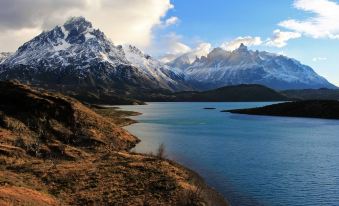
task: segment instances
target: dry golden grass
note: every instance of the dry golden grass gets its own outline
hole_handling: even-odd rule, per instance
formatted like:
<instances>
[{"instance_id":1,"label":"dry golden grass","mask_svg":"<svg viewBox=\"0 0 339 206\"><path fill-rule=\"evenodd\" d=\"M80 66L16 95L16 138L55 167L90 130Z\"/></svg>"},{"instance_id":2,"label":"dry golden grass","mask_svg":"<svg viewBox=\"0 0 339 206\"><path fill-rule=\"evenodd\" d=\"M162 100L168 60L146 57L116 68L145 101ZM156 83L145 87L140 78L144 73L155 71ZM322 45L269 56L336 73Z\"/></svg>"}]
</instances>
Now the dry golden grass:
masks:
<instances>
[{"instance_id":1,"label":"dry golden grass","mask_svg":"<svg viewBox=\"0 0 339 206\"><path fill-rule=\"evenodd\" d=\"M49 195L38 192L34 190L29 189L20 187L8 186L3 186L5 187L0 187L0 205L9 205L18 206L23 205L23 206L27 205L42 206L48 206L59 205L59 203L53 198Z\"/></svg>"},{"instance_id":2,"label":"dry golden grass","mask_svg":"<svg viewBox=\"0 0 339 206\"><path fill-rule=\"evenodd\" d=\"M71 161L49 161L37 160L33 161L29 159L20 161L8 160L6 170L0 170L0 184L10 188L15 187L29 188L31 190L36 190L42 188L50 194L63 205L102 205L107 204L112 205L116 204L125 205L141 205L146 201L151 205L176 205L179 201L183 192L195 189L193 183L193 177L189 171L171 162L158 159L157 157L147 156L139 154L132 154L125 152L114 152L100 155L94 155L83 160ZM199 205L201 200L196 197L194 205ZM12 200L16 200L16 196L11 196Z\"/></svg>"},{"instance_id":3,"label":"dry golden grass","mask_svg":"<svg viewBox=\"0 0 339 206\"><path fill-rule=\"evenodd\" d=\"M227 205L224 201L217 202L209 200L221 198L210 197L209 193L214 194L195 173L173 162L154 156L128 152L139 140L120 127L135 122L125 117L137 113L120 111L112 108L96 108L95 112L74 99L57 94L33 90L26 86L15 83L4 84L0 82L0 98L7 97L0 101L0 205L141 205ZM10 105L15 99L17 105Z\"/></svg>"},{"instance_id":4,"label":"dry golden grass","mask_svg":"<svg viewBox=\"0 0 339 206\"><path fill-rule=\"evenodd\" d=\"M119 110L119 108L117 107L108 107L96 106L92 106L91 109L102 116L108 118L110 122L111 122L121 127L123 127L138 122L129 118L129 117L134 116L140 115L140 113L131 111L127 111Z\"/></svg>"}]
</instances>

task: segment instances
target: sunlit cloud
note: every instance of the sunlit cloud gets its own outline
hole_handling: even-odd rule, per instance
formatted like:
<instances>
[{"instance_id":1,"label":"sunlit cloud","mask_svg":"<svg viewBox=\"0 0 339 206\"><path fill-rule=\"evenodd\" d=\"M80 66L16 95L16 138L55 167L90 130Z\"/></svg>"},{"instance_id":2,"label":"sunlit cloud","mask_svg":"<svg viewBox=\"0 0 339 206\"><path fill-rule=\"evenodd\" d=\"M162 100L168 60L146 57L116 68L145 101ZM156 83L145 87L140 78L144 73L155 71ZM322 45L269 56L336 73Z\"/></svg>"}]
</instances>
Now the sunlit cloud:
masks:
<instances>
[{"instance_id":1,"label":"sunlit cloud","mask_svg":"<svg viewBox=\"0 0 339 206\"><path fill-rule=\"evenodd\" d=\"M292 39L296 39L301 37L301 34L297 32L287 32L281 31L278 29L273 32L273 37L267 40L266 45L270 46L275 47L281 48L286 46L288 41Z\"/></svg>"},{"instance_id":2,"label":"sunlit cloud","mask_svg":"<svg viewBox=\"0 0 339 206\"><path fill-rule=\"evenodd\" d=\"M206 42L198 44L195 48L189 50L189 51L182 53L169 53L161 57L161 61L165 63L172 61L178 57L184 55L186 56L189 61L189 63L192 63L196 58L200 58L203 56L207 56L210 51L212 50L212 45L209 43L204 43Z\"/></svg>"},{"instance_id":3,"label":"sunlit cloud","mask_svg":"<svg viewBox=\"0 0 339 206\"><path fill-rule=\"evenodd\" d=\"M231 51L232 51L240 47L241 44L243 44L247 46L257 46L262 44L264 42L261 39L261 37L257 37L247 36L245 37L238 37L235 39L228 42L223 43L220 47L226 50Z\"/></svg>"},{"instance_id":4,"label":"sunlit cloud","mask_svg":"<svg viewBox=\"0 0 339 206\"><path fill-rule=\"evenodd\" d=\"M291 19L283 21L279 23L280 26L285 28L302 34L308 36L315 38L322 38L339 39L339 4L333 1L327 0L295 0L294 7L300 10L305 12L312 13L313 17L302 20L295 19Z\"/></svg>"},{"instance_id":5,"label":"sunlit cloud","mask_svg":"<svg viewBox=\"0 0 339 206\"><path fill-rule=\"evenodd\" d=\"M140 47L146 47L150 45L154 34L154 28L164 23L168 26L178 23L178 17L171 17L166 20L163 20L170 9L174 8L173 4L168 0L98 0L39 0L2 0L0 10L0 39L1 51L12 50L33 37L37 32L32 33L26 32L11 41L11 47L7 43L8 39L15 33L25 30L32 30L41 32L57 25L62 25L70 16L82 16L91 21L96 28L100 28L115 44L133 44Z\"/></svg>"}]
</instances>

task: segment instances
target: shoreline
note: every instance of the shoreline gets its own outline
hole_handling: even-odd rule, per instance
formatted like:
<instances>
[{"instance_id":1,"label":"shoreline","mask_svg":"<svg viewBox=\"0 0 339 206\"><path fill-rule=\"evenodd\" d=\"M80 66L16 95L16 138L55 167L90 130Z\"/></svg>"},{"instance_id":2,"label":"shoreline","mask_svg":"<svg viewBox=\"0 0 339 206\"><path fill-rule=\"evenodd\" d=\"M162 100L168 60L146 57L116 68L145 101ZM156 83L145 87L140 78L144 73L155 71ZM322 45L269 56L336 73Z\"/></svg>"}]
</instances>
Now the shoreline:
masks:
<instances>
[{"instance_id":1,"label":"shoreline","mask_svg":"<svg viewBox=\"0 0 339 206\"><path fill-rule=\"evenodd\" d=\"M140 140L121 127L136 122L126 117L139 113L115 111L111 109L95 109L85 105L75 99L56 93L32 89L28 86L12 82L2 82L0 91L2 99L0 134L1 139L0 148L0 205L127 205L228 205L223 198L220 203L216 203L214 193L207 191L194 172L170 160L165 160L160 152L155 155L136 154L129 152Z\"/></svg>"},{"instance_id":2,"label":"shoreline","mask_svg":"<svg viewBox=\"0 0 339 206\"><path fill-rule=\"evenodd\" d=\"M331 120L339 120L339 102L336 100L305 100L307 101L288 102L273 104L261 107L250 108L242 109L222 110L221 112L227 112L235 114L250 115L264 116L279 117L306 118L316 119Z\"/></svg>"},{"instance_id":3,"label":"shoreline","mask_svg":"<svg viewBox=\"0 0 339 206\"><path fill-rule=\"evenodd\" d=\"M230 206L230 204L227 199L226 197L225 197L214 188L209 185L205 182L205 178L201 177L199 173L173 160L168 159L164 158L164 160L169 162L175 166L183 169L189 172L193 182L193 184L197 186L200 193L201 198L205 201L206 201L207 205L216 206ZM138 123L140 122L131 118L131 117L138 116L142 115L143 114L138 112L132 111L122 110L121 108L117 106L118 107L103 107L105 108L109 108L127 115L123 117L127 120L133 120L127 122L121 126L121 127L129 132L128 130L123 127L125 127ZM135 146L128 151L133 154L149 156L147 154L135 152L131 152L131 150L135 148ZM142 141L138 136L137 138L141 141L138 144Z\"/></svg>"}]
</instances>

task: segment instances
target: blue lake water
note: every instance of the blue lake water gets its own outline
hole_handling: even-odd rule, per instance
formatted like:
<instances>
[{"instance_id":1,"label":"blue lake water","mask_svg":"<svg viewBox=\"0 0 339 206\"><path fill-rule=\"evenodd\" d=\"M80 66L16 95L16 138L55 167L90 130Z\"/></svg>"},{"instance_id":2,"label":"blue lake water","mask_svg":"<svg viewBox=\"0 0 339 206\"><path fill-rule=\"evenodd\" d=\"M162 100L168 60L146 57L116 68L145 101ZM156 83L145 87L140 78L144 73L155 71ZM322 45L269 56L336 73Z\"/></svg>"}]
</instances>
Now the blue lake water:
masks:
<instances>
[{"instance_id":1,"label":"blue lake water","mask_svg":"<svg viewBox=\"0 0 339 206\"><path fill-rule=\"evenodd\" d=\"M138 123L125 128L138 137L142 140L135 150L139 152L155 152L161 142L165 144L168 157L196 171L203 176L208 184L215 188L227 198L232 205L339 205L339 121L303 118L270 117L241 115L219 112L224 109L246 108L266 105L270 103L149 103L148 105L138 106L122 106L121 109L142 112L142 116L132 117L141 123ZM204 110L203 107L215 107L217 110Z\"/></svg>"}]
</instances>

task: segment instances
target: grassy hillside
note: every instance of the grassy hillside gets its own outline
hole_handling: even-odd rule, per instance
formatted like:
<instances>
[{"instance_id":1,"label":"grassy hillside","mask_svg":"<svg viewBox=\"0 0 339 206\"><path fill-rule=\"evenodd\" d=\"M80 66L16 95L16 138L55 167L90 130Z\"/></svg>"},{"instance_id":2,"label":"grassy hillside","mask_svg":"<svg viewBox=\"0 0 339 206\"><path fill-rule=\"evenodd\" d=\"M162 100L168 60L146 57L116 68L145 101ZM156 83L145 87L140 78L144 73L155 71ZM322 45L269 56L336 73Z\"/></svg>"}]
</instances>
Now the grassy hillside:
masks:
<instances>
[{"instance_id":1,"label":"grassy hillside","mask_svg":"<svg viewBox=\"0 0 339 206\"><path fill-rule=\"evenodd\" d=\"M161 156L140 154L129 152L129 149L139 142L138 138L130 134L120 127L134 122L125 116L134 114L101 107L89 108L72 98L58 94L34 90L27 86L14 82L0 82L0 205L205 205L227 205L223 198L204 184L203 180L193 172L171 161L165 159Z\"/></svg>"}]
</instances>

